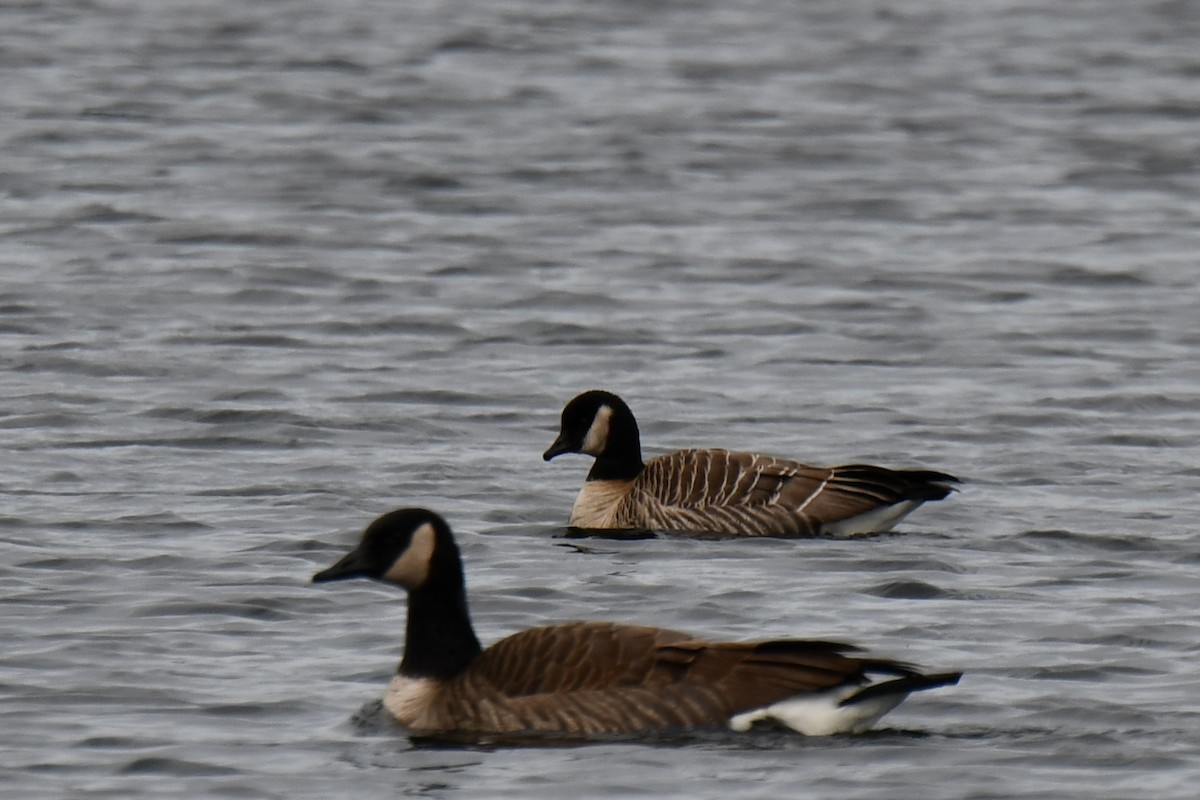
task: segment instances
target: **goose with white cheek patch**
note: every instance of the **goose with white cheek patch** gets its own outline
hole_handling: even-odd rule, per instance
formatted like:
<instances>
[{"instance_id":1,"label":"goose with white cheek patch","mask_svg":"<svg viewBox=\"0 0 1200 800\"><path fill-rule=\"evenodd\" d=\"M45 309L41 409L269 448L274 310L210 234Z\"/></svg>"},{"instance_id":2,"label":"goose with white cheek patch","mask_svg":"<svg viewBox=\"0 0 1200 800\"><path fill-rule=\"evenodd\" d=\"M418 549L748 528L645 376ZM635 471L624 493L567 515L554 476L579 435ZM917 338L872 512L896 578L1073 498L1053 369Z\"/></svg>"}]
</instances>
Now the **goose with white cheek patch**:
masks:
<instances>
[{"instance_id":1,"label":"goose with white cheek patch","mask_svg":"<svg viewBox=\"0 0 1200 800\"><path fill-rule=\"evenodd\" d=\"M366 577L403 588L409 595L403 659L383 698L386 709L414 735L491 735L545 733L577 737L714 729L747 730L760 720L773 720L808 736L864 731L913 692L956 683L961 673L924 674L902 662L858 656L856 646L826 641L709 642L678 631L609 622L572 622L520 631L482 650L469 618L460 553L447 523L435 513L422 509L402 509L381 516L367 528L359 545L333 566L313 576L314 583Z\"/></svg>"},{"instance_id":2,"label":"goose with white cheek patch","mask_svg":"<svg viewBox=\"0 0 1200 800\"><path fill-rule=\"evenodd\" d=\"M652 530L750 536L805 537L846 537L885 532L925 502L945 499L959 479L946 473L921 469L893 469L861 464L821 467L773 456L716 449L683 449L642 462L639 427L628 405L618 395L594 389L571 399L562 412L560 434L542 457L547 461L567 452L594 456L594 463L575 502L568 523L569 527L598 530Z\"/></svg>"}]
</instances>

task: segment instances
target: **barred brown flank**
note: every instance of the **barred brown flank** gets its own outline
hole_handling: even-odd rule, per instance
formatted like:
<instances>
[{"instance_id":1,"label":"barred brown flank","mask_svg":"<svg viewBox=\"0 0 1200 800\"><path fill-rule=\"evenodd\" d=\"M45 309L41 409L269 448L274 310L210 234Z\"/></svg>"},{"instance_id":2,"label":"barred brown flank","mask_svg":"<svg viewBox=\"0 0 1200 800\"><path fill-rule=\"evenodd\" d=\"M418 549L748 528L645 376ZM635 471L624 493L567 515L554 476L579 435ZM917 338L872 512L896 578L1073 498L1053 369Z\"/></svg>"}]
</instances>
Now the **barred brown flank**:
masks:
<instances>
[{"instance_id":1,"label":"barred brown flank","mask_svg":"<svg viewBox=\"0 0 1200 800\"><path fill-rule=\"evenodd\" d=\"M718 449L684 449L642 462L638 425L627 405L618 396L597 389L577 396L563 410L560 434L545 456L547 460L566 452L587 452L597 459L575 503L568 525L588 529L646 529L768 536L857 535L887 531L924 502L945 499L959 479L943 472L921 469L896 470L865 464L818 467L779 457Z\"/></svg>"},{"instance_id":2,"label":"barred brown flank","mask_svg":"<svg viewBox=\"0 0 1200 800\"><path fill-rule=\"evenodd\" d=\"M863 730L914 691L955 682L957 672L926 676L903 662L858 656L854 645L820 640L772 640L756 642L709 642L675 630L609 622L573 622L523 630L481 650L469 622L459 550L443 518L424 509L405 509L385 515L370 525L356 549L313 579L320 582L363 576L408 589L409 605L404 657L383 701L389 712L415 735L556 733L582 736L722 728L745 729L758 719L777 718L803 732L828 733ZM820 703L815 721L797 720L787 704L811 699ZM426 569L396 569L396 563L411 565L423 560ZM421 575L419 583L407 579L412 573ZM873 675L891 676L874 683Z\"/></svg>"}]
</instances>

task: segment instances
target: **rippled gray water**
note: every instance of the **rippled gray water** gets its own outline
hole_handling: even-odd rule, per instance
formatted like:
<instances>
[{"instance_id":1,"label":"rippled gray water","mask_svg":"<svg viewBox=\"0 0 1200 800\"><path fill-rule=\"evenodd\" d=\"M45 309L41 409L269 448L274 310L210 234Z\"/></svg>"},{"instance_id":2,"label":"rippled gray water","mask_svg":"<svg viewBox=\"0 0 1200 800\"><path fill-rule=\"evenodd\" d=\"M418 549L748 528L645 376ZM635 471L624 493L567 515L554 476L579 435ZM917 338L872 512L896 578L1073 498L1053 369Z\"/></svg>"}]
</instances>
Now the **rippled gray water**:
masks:
<instances>
[{"instance_id":1,"label":"rippled gray water","mask_svg":"<svg viewBox=\"0 0 1200 800\"><path fill-rule=\"evenodd\" d=\"M487 797L1190 798L1200 785L1200 533L1195 522L1200 481L1200 269L1200 12L1193 2L1048 2L507 2L30 0L0 5L0 271L3 647L0 657L0 779L7 797ZM833 636L965 676L960 686L914 697L870 735L811 740L781 735L523 748L445 748L410 742L374 706L400 653L404 599L376 585L313 587L307 579L344 550L375 513L411 503L440 509L460 534L478 630L485 641L543 621L613 617L723 637ZM563 541L563 523L587 464L580 458L541 463L564 401L596 385L629 398L651 452L695 444L748 448L824 462L859 460L945 469L970 480L962 493L911 516L896 535L864 541Z\"/></svg>"}]
</instances>

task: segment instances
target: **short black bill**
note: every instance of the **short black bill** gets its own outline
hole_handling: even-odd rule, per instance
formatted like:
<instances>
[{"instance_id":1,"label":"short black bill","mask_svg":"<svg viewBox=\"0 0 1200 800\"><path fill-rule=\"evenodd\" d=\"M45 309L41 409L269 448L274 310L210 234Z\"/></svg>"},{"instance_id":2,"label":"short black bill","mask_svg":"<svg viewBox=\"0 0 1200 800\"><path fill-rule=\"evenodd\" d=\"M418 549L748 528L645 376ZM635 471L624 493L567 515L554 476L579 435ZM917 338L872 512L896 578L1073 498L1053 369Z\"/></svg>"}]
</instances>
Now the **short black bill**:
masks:
<instances>
[{"instance_id":1,"label":"short black bill","mask_svg":"<svg viewBox=\"0 0 1200 800\"><path fill-rule=\"evenodd\" d=\"M543 457L544 461L548 461L559 455L569 452L571 449L564 436L560 434L549 448L544 452Z\"/></svg>"},{"instance_id":2,"label":"short black bill","mask_svg":"<svg viewBox=\"0 0 1200 800\"><path fill-rule=\"evenodd\" d=\"M364 565L362 557L357 549L349 553L332 566L315 574L311 580L315 583L363 577L367 577L368 573Z\"/></svg>"}]
</instances>

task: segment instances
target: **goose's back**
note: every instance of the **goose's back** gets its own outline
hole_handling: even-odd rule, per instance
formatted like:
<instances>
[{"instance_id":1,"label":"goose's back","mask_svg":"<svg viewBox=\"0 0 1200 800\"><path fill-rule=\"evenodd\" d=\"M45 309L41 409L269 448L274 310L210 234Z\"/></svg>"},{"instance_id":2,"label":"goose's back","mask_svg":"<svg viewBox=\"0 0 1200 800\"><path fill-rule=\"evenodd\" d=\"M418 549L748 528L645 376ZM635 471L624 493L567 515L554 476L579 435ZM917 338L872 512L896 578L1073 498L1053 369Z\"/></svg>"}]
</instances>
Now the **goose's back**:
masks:
<instances>
[{"instance_id":1,"label":"goose's back","mask_svg":"<svg viewBox=\"0 0 1200 800\"><path fill-rule=\"evenodd\" d=\"M909 499L920 501L934 498L936 491L915 498L916 475L938 475L934 473L914 473L864 465L821 467L772 456L716 449L687 449L651 459L625 495L615 513L613 527L667 530L702 530L749 535L819 536L824 526Z\"/></svg>"},{"instance_id":2,"label":"goose's back","mask_svg":"<svg viewBox=\"0 0 1200 800\"><path fill-rule=\"evenodd\" d=\"M571 623L521 632L492 646L464 673L445 684L427 684L420 702L408 706L408 717L400 720L416 731L502 733L549 731L586 735L627 733L650 730L719 728L728 725L731 716L797 695L864 681L863 663L844 654L853 648L836 643L814 642L707 643L675 631L605 623Z\"/></svg>"},{"instance_id":3,"label":"goose's back","mask_svg":"<svg viewBox=\"0 0 1200 800\"><path fill-rule=\"evenodd\" d=\"M498 641L482 653L469 670L469 676L509 697L606 689L616 686L662 682L655 672L663 668L656 656L661 647L692 639L687 634L669 629L605 622L571 622L525 630Z\"/></svg>"}]
</instances>

